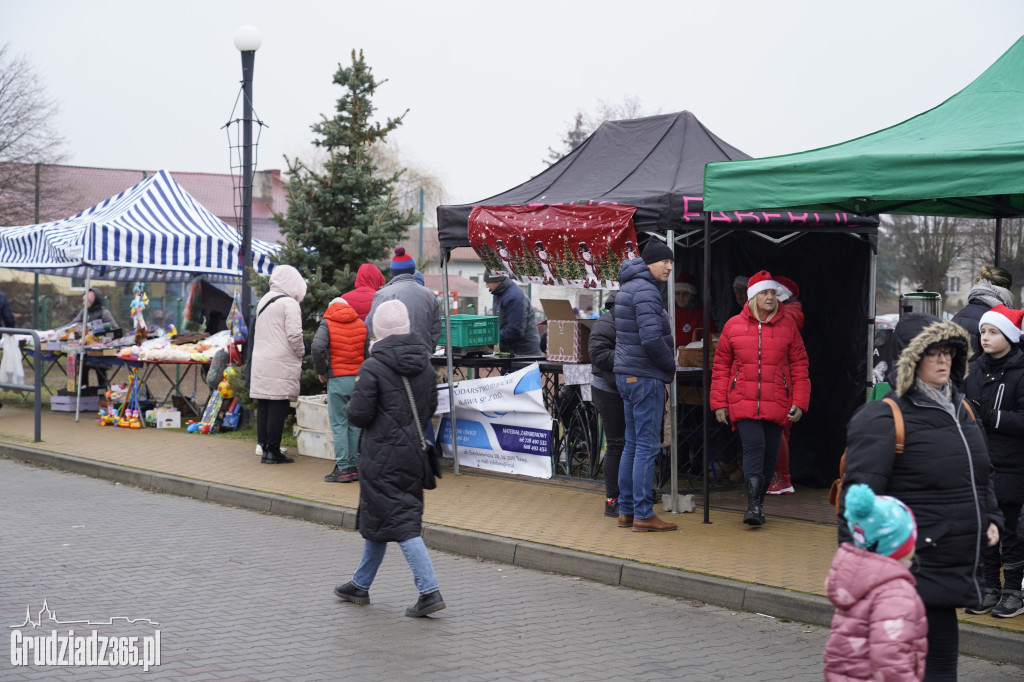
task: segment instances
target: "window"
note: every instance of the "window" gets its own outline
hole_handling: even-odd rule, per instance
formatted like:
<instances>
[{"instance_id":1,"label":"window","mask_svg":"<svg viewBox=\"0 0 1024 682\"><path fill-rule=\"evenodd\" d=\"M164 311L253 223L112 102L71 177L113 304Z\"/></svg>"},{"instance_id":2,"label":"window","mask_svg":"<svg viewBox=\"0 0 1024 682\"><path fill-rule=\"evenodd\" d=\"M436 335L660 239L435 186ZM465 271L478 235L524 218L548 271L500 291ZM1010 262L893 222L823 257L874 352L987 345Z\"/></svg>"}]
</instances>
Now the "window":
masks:
<instances>
[{"instance_id":1,"label":"window","mask_svg":"<svg viewBox=\"0 0 1024 682\"><path fill-rule=\"evenodd\" d=\"M946 292L959 292L961 284L960 283L960 277L945 277L945 288Z\"/></svg>"}]
</instances>

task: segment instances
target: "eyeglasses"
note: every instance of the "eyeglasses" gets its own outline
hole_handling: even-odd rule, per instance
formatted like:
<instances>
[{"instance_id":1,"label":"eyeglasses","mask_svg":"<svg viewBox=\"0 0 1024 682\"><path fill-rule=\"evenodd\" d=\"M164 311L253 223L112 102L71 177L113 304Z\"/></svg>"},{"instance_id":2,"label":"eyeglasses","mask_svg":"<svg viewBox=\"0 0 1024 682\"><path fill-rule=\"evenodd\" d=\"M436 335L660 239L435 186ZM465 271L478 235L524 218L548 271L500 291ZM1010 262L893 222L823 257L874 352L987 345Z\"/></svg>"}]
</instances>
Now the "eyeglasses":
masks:
<instances>
[{"instance_id":1,"label":"eyeglasses","mask_svg":"<svg viewBox=\"0 0 1024 682\"><path fill-rule=\"evenodd\" d=\"M925 357L930 361L937 362L940 358L948 360L951 360L953 351L949 348L939 348L937 349L930 350L925 353Z\"/></svg>"}]
</instances>

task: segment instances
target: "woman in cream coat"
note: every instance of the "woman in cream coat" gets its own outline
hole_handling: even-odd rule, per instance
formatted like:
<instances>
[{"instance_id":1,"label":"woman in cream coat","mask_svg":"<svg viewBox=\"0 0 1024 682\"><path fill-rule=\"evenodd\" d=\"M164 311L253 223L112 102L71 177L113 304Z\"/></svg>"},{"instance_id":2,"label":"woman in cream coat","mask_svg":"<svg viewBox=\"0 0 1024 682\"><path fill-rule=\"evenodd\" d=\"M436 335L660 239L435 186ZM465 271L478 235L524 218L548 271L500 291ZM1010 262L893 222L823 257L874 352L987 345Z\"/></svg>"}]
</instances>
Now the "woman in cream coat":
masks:
<instances>
[{"instance_id":1,"label":"woman in cream coat","mask_svg":"<svg viewBox=\"0 0 1024 682\"><path fill-rule=\"evenodd\" d=\"M277 265L269 279L269 290L259 301L253 326L253 345L250 363L250 397L257 400L257 437L263 453L262 462L271 464L293 462L280 451L280 443L290 402L297 400L300 390L301 363L305 352L300 304L308 286L297 269L289 265Z\"/></svg>"}]
</instances>

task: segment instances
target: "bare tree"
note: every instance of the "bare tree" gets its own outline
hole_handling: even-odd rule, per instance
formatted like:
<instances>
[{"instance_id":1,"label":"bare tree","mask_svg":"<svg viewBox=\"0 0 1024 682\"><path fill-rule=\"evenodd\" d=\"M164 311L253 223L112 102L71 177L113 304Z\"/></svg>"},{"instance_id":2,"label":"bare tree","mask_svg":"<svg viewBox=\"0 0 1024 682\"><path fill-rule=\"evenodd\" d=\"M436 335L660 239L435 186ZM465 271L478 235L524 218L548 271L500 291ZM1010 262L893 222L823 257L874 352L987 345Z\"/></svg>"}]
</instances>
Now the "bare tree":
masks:
<instances>
[{"instance_id":1,"label":"bare tree","mask_svg":"<svg viewBox=\"0 0 1024 682\"><path fill-rule=\"evenodd\" d=\"M559 151L551 147L548 148L548 158L544 160L545 165L550 166L578 147L605 121L631 119L651 114L645 112L639 98L635 96L625 96L621 102L612 102L600 99L594 113L588 113L578 109L572 124L562 138L563 151Z\"/></svg>"},{"instance_id":2,"label":"bare tree","mask_svg":"<svg viewBox=\"0 0 1024 682\"><path fill-rule=\"evenodd\" d=\"M35 184L36 172L34 164L56 163L62 160L63 140L56 130L55 121L58 111L57 102L48 96L44 85L27 59L9 54L9 45L0 45L0 225L13 225L33 222L37 189Z\"/></svg>"},{"instance_id":3,"label":"bare tree","mask_svg":"<svg viewBox=\"0 0 1024 682\"><path fill-rule=\"evenodd\" d=\"M895 277L909 280L913 285L928 291L944 291L944 279L953 262L964 252L964 234L970 229L962 218L927 216L885 216L882 221L883 229L887 234L885 241L891 250L884 257L893 261L883 268L889 278Z\"/></svg>"}]
</instances>

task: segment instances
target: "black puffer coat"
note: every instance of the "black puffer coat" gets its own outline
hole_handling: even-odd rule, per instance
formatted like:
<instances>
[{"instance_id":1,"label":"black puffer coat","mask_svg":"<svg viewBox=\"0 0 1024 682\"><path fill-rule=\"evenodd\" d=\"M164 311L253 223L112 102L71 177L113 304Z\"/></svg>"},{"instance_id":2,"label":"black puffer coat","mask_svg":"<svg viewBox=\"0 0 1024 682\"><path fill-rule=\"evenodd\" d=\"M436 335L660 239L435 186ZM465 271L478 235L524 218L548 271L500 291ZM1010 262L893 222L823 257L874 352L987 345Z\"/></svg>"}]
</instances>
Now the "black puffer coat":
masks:
<instances>
[{"instance_id":1,"label":"black puffer coat","mask_svg":"<svg viewBox=\"0 0 1024 682\"><path fill-rule=\"evenodd\" d=\"M985 427L993 469L996 495L1000 503L1024 504L1024 353L1019 348L1011 347L1011 351L999 369L993 370L990 356L983 354L970 364L970 371L966 381L968 397L979 405L977 412Z\"/></svg>"},{"instance_id":2,"label":"black puffer coat","mask_svg":"<svg viewBox=\"0 0 1024 682\"><path fill-rule=\"evenodd\" d=\"M402 541L420 536L422 523L424 458L407 393L400 377L405 376L411 385L422 427L427 430L437 405L435 374L430 364L430 348L415 334L390 336L375 343L371 354L360 367L354 390L346 411L348 420L363 431L358 465L360 498L356 524L363 537L376 542Z\"/></svg>"},{"instance_id":3,"label":"black puffer coat","mask_svg":"<svg viewBox=\"0 0 1024 682\"><path fill-rule=\"evenodd\" d=\"M615 380L614 363L616 334L615 329L614 307L616 294L612 292L605 301L608 309L592 326L589 338L589 352L593 373L598 376L617 393Z\"/></svg>"},{"instance_id":4,"label":"black puffer coat","mask_svg":"<svg viewBox=\"0 0 1024 682\"><path fill-rule=\"evenodd\" d=\"M894 455L895 431L891 408L882 401L870 401L855 413L848 427L848 445L843 494L850 485L863 482L878 494L892 495L910 506L918 524L917 557L912 568L920 595L926 607L962 607L981 603L982 593L979 579L981 546L987 544L986 533L990 522L1002 529L1002 515L998 508L990 476L990 464L984 435L963 404L963 396L954 390L955 417L915 388L916 369L928 348L940 343L954 348L951 372L954 387L962 381L967 369L968 336L960 326L923 313L911 313L902 318L891 339L897 360L890 381L895 388L888 396L898 401L905 424L905 450L899 458ZM840 508L839 542L851 540Z\"/></svg>"},{"instance_id":5,"label":"black puffer coat","mask_svg":"<svg viewBox=\"0 0 1024 682\"><path fill-rule=\"evenodd\" d=\"M970 359L974 360L981 354L979 326L980 320L983 314L992 308L992 306L977 300L972 300L952 318L952 321L963 327L968 333L970 337Z\"/></svg>"}]
</instances>

